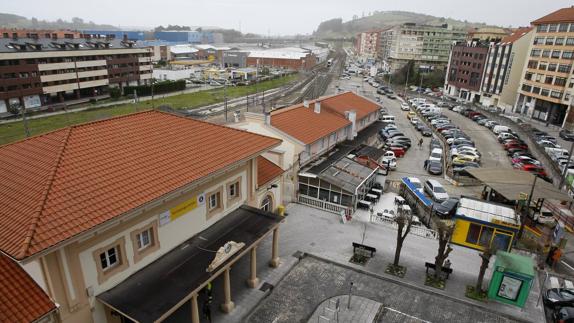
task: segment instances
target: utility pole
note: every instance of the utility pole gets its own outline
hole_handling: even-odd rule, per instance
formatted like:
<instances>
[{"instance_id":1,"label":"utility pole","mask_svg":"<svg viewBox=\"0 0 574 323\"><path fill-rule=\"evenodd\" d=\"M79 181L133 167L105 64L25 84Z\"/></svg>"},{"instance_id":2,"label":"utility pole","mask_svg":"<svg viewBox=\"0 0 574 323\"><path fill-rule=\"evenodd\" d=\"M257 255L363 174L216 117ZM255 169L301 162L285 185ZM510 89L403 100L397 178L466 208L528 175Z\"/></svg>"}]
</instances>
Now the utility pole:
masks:
<instances>
[{"instance_id":1,"label":"utility pole","mask_svg":"<svg viewBox=\"0 0 574 323\"><path fill-rule=\"evenodd\" d=\"M406 78L404 91L403 96L406 100L406 90L407 92L408 81L410 69L408 66L409 63L407 63L407 73Z\"/></svg>"},{"instance_id":2,"label":"utility pole","mask_svg":"<svg viewBox=\"0 0 574 323\"><path fill-rule=\"evenodd\" d=\"M561 189L564 183L568 168L569 167L571 163L570 158L564 168L563 173L562 171L559 187L559 189ZM572 142L570 148L569 153L569 157L571 157L574 149L574 142Z\"/></svg>"},{"instance_id":3,"label":"utility pole","mask_svg":"<svg viewBox=\"0 0 574 323\"><path fill-rule=\"evenodd\" d=\"M538 176L534 176L534 180L531 188L530 193L528 196L525 209L521 212L522 214L521 220L520 227L517 238L518 238L516 242L521 239L524 229L525 223L524 225L525 220L529 213L529 210L532 199L532 197Z\"/></svg>"},{"instance_id":4,"label":"utility pole","mask_svg":"<svg viewBox=\"0 0 574 323\"><path fill-rule=\"evenodd\" d=\"M226 92L227 86L227 80L226 78L224 85L224 102L225 120L226 124L228 121L228 113L227 96L227 90Z\"/></svg>"},{"instance_id":5,"label":"utility pole","mask_svg":"<svg viewBox=\"0 0 574 323\"><path fill-rule=\"evenodd\" d=\"M23 124L25 132L26 136L26 137L30 137L30 133L29 129L28 122L26 115L26 109L24 104L21 105L21 109Z\"/></svg>"}]
</instances>

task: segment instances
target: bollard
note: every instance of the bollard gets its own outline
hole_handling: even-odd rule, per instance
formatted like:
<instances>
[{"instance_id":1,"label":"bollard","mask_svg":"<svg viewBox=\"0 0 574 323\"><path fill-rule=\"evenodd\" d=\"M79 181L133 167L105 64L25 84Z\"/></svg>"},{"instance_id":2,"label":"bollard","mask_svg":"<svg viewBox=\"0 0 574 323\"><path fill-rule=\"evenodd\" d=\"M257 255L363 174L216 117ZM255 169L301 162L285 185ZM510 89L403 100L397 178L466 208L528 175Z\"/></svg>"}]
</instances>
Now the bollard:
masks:
<instances>
[{"instance_id":1,"label":"bollard","mask_svg":"<svg viewBox=\"0 0 574 323\"><path fill-rule=\"evenodd\" d=\"M347 308L350 309L351 300L352 294L353 282L350 282L349 294L348 299L348 304Z\"/></svg>"}]
</instances>

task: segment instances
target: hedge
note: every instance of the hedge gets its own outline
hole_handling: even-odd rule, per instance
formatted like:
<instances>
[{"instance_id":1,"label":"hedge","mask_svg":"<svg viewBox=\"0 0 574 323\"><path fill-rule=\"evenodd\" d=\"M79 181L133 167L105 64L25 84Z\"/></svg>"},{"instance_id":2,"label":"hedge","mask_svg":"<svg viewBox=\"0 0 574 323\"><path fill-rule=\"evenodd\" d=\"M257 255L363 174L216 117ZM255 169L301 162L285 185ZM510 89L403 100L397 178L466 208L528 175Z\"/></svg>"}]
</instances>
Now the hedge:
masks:
<instances>
[{"instance_id":1,"label":"hedge","mask_svg":"<svg viewBox=\"0 0 574 323\"><path fill-rule=\"evenodd\" d=\"M180 80L176 81L163 81L154 83L153 90L154 94L159 94L172 92L185 90L186 84L185 80ZM151 95L151 85L142 85L138 86L130 86L124 87L124 95L133 95L135 90L138 96L147 96Z\"/></svg>"}]
</instances>

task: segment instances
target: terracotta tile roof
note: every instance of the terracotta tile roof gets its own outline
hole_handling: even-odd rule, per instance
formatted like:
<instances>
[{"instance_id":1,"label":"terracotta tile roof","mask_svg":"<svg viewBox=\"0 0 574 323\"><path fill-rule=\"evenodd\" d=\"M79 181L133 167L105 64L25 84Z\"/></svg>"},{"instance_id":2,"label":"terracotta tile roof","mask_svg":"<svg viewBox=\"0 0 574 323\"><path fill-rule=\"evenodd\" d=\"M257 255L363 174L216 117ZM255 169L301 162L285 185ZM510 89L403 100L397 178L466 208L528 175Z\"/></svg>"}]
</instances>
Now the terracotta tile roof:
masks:
<instances>
[{"instance_id":1,"label":"terracotta tile roof","mask_svg":"<svg viewBox=\"0 0 574 323\"><path fill-rule=\"evenodd\" d=\"M201 178L227 167L240 160L253 157L279 144L281 140L226 127L155 111L147 111L130 115L74 126L0 147L0 249L16 259L22 259L72 237Z\"/></svg>"},{"instance_id":2,"label":"terracotta tile roof","mask_svg":"<svg viewBox=\"0 0 574 323\"><path fill-rule=\"evenodd\" d=\"M312 143L351 124L347 119L322 107L320 114L314 113L314 103L311 103L309 108L299 105L279 110L271 114L271 125L276 128L306 144Z\"/></svg>"},{"instance_id":3,"label":"terracotta tile roof","mask_svg":"<svg viewBox=\"0 0 574 323\"><path fill-rule=\"evenodd\" d=\"M257 182L258 186L262 186L267 183L284 173L283 169L264 157L260 156L257 159Z\"/></svg>"},{"instance_id":4,"label":"terracotta tile roof","mask_svg":"<svg viewBox=\"0 0 574 323\"><path fill-rule=\"evenodd\" d=\"M504 37L501 41L501 43L513 43L518 40L529 32L534 28L532 27L521 27L516 29L513 33L508 36Z\"/></svg>"},{"instance_id":5,"label":"terracotta tile roof","mask_svg":"<svg viewBox=\"0 0 574 323\"><path fill-rule=\"evenodd\" d=\"M272 112L271 117L271 125L306 144L312 143L350 124L345 115L345 111L356 110L356 120L360 120L372 112L378 111L380 107L375 102L350 92L344 92L335 95L324 97L311 101L308 108L304 108L303 104L299 104ZM314 113L314 105L316 101L321 101L321 114Z\"/></svg>"},{"instance_id":6,"label":"terracotta tile roof","mask_svg":"<svg viewBox=\"0 0 574 323\"><path fill-rule=\"evenodd\" d=\"M357 121L363 118L369 114L378 111L380 108L380 106L374 102L368 99L361 96L357 95L352 92L343 92L343 93L322 99L320 99L322 108L325 107L345 117L345 111L355 110L357 115Z\"/></svg>"},{"instance_id":7,"label":"terracotta tile roof","mask_svg":"<svg viewBox=\"0 0 574 323\"><path fill-rule=\"evenodd\" d=\"M40 318L47 314L56 308L54 303L42 289L24 270L21 266L4 254L0 253L0 322L31 322Z\"/></svg>"},{"instance_id":8,"label":"terracotta tile roof","mask_svg":"<svg viewBox=\"0 0 574 323\"><path fill-rule=\"evenodd\" d=\"M536 20L531 22L534 25L544 24L551 23L570 22L574 22L574 7L569 7L567 8L563 8L553 12Z\"/></svg>"}]
</instances>

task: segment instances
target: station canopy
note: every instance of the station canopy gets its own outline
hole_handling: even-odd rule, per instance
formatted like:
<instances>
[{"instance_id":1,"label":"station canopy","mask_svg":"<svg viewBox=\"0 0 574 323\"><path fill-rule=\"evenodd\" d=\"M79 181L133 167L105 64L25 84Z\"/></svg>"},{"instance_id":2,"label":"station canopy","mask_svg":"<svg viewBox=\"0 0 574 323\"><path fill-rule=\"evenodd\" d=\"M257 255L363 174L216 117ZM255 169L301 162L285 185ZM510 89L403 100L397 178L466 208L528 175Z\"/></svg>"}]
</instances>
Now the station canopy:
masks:
<instances>
[{"instance_id":1,"label":"station canopy","mask_svg":"<svg viewBox=\"0 0 574 323\"><path fill-rule=\"evenodd\" d=\"M477 168L467 170L470 175L481 181L485 185L490 187L507 199L512 201L520 199L521 193L529 195L536 176L526 171L511 169L489 168ZM572 201L572 198L564 192L558 189L551 184L541 179L537 179L535 185L533 193L532 200L545 199L550 199L562 201Z\"/></svg>"}]
</instances>

